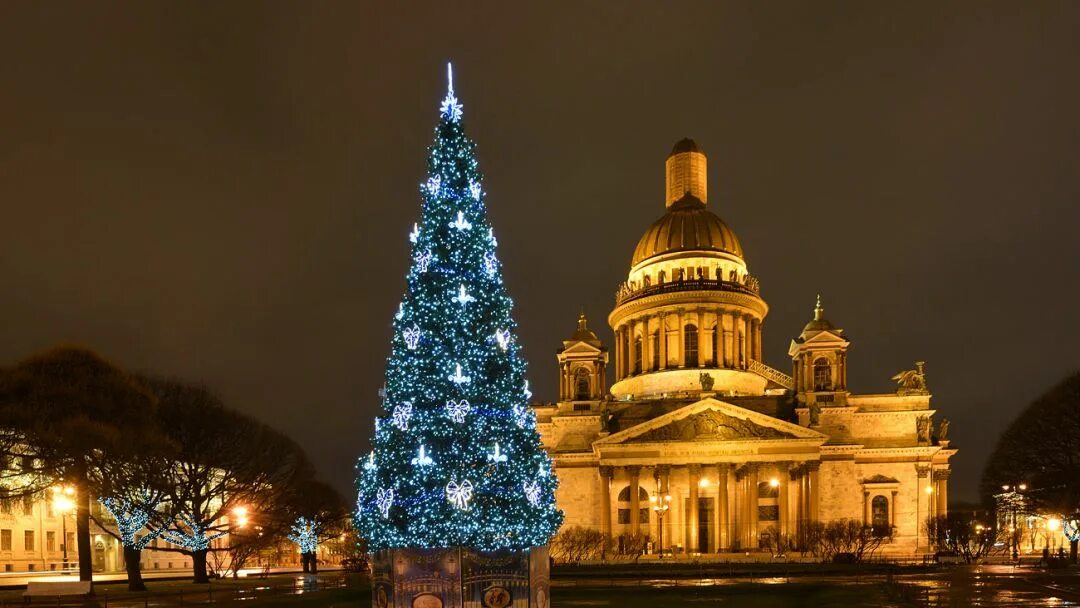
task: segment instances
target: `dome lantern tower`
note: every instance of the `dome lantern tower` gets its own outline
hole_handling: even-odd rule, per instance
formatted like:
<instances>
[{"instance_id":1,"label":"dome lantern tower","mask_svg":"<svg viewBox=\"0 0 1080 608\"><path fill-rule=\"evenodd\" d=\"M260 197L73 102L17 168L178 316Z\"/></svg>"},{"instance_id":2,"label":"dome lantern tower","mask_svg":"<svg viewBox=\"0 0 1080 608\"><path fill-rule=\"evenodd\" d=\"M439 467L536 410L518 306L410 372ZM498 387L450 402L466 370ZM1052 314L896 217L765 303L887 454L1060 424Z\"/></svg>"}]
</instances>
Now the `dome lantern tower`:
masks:
<instances>
[{"instance_id":1,"label":"dome lantern tower","mask_svg":"<svg viewBox=\"0 0 1080 608\"><path fill-rule=\"evenodd\" d=\"M688 194L692 196L703 203L707 203L707 163L706 156L696 142L689 138L684 138L675 144L665 163L666 189L666 206L670 208L674 204Z\"/></svg>"}]
</instances>

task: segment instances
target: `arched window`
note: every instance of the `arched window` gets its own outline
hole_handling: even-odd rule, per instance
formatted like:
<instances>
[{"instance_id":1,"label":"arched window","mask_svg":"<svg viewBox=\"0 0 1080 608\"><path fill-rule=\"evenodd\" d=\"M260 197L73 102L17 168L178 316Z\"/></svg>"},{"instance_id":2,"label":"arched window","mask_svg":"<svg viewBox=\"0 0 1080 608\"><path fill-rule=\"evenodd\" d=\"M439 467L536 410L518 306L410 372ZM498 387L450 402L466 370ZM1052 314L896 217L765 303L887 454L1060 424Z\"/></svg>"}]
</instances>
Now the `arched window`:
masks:
<instances>
[{"instance_id":1,"label":"arched window","mask_svg":"<svg viewBox=\"0 0 1080 608\"><path fill-rule=\"evenodd\" d=\"M575 400L588 400L591 394L588 370L583 367L579 367L575 373Z\"/></svg>"},{"instance_id":2,"label":"arched window","mask_svg":"<svg viewBox=\"0 0 1080 608\"><path fill-rule=\"evenodd\" d=\"M642 370L642 340L640 336L634 338L634 350L633 373L640 374Z\"/></svg>"},{"instance_id":3,"label":"arched window","mask_svg":"<svg viewBox=\"0 0 1080 608\"><path fill-rule=\"evenodd\" d=\"M684 355L685 365L689 367L694 367L698 366L698 331L696 326L692 324L686 324L684 328Z\"/></svg>"},{"instance_id":4,"label":"arched window","mask_svg":"<svg viewBox=\"0 0 1080 608\"><path fill-rule=\"evenodd\" d=\"M659 332L653 332L650 337L650 345L651 353L650 370L654 371L659 369Z\"/></svg>"},{"instance_id":5,"label":"arched window","mask_svg":"<svg viewBox=\"0 0 1080 608\"><path fill-rule=\"evenodd\" d=\"M631 511L630 506L631 493L630 486L626 485L618 494L618 499L619 505L617 518L619 524L631 524ZM639 514L639 521L642 526L648 526L650 520L649 495L647 490L639 485L638 490Z\"/></svg>"},{"instance_id":6,"label":"arched window","mask_svg":"<svg viewBox=\"0 0 1080 608\"><path fill-rule=\"evenodd\" d=\"M889 516L889 503L887 498L881 494L873 498L871 504L871 522L873 530L876 534L886 534L890 525Z\"/></svg>"},{"instance_id":7,"label":"arched window","mask_svg":"<svg viewBox=\"0 0 1080 608\"><path fill-rule=\"evenodd\" d=\"M813 362L814 382L814 389L817 391L825 391L832 390L831 369L831 363L825 358L818 358Z\"/></svg>"}]
</instances>

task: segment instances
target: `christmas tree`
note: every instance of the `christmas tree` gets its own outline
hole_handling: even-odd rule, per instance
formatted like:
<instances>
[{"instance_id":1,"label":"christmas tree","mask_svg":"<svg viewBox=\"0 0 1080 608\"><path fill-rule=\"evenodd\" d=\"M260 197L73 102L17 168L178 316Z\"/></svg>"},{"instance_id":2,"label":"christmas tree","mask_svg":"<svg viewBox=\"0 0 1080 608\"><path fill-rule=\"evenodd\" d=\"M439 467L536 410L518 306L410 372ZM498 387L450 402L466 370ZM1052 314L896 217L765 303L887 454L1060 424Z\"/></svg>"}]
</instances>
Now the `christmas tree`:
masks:
<instances>
[{"instance_id":1,"label":"christmas tree","mask_svg":"<svg viewBox=\"0 0 1080 608\"><path fill-rule=\"evenodd\" d=\"M373 452L358 462L357 528L373 549L400 547L432 548L461 546L481 550L516 549L545 545L561 524L562 514L555 508L554 493L557 482L535 427L535 417L527 405L530 394L511 312L512 304L502 279L495 237L485 211L485 195L472 141L464 134L461 105L454 94L452 76L448 65L448 93L442 102L434 144L429 148L428 177L422 188L421 218L408 236L413 244L406 292L392 323L394 331L383 396L386 414L376 418Z\"/></svg>"}]
</instances>

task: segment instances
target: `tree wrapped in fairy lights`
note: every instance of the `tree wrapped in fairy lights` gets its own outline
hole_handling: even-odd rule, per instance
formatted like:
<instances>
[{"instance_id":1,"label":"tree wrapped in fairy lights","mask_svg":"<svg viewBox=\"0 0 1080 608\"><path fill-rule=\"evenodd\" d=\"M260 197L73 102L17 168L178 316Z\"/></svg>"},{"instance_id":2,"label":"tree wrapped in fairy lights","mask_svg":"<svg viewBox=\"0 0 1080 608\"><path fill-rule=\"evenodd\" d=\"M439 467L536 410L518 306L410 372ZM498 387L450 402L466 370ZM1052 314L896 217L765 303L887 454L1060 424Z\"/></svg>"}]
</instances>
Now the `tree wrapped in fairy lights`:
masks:
<instances>
[{"instance_id":1,"label":"tree wrapped in fairy lights","mask_svg":"<svg viewBox=\"0 0 1080 608\"><path fill-rule=\"evenodd\" d=\"M393 335L383 395L385 414L376 418L373 451L357 463L357 529L373 549L404 547L430 548L462 546L480 550L519 549L545 545L563 520L553 501L557 482L549 459L542 449L533 414L526 404L530 396L525 367L511 314L512 303L502 279L494 232L486 216L484 191L472 141L465 134L462 123L462 107L455 96L448 67L448 92L442 103L433 146L429 148L428 178L421 186L421 217L410 233L413 259L407 277L407 288L393 322Z\"/></svg>"}]
</instances>

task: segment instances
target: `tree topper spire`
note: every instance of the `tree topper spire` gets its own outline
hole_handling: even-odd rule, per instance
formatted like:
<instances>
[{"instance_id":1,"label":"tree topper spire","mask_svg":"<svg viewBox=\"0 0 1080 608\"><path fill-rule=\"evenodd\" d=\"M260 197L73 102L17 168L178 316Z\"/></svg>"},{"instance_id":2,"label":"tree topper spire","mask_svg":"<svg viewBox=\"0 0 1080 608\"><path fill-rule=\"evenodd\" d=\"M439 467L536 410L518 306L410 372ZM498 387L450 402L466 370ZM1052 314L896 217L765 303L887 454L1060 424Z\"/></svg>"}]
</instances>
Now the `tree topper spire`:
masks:
<instances>
[{"instance_id":1,"label":"tree topper spire","mask_svg":"<svg viewBox=\"0 0 1080 608\"><path fill-rule=\"evenodd\" d=\"M447 94L440 107L441 115L453 122L459 122L462 112L462 106L454 95L453 80L452 63L448 62L447 67Z\"/></svg>"},{"instance_id":2,"label":"tree topper spire","mask_svg":"<svg viewBox=\"0 0 1080 608\"><path fill-rule=\"evenodd\" d=\"M814 320L818 321L822 320L823 316L823 310L821 296L822 295L818 294L814 311Z\"/></svg>"}]
</instances>

